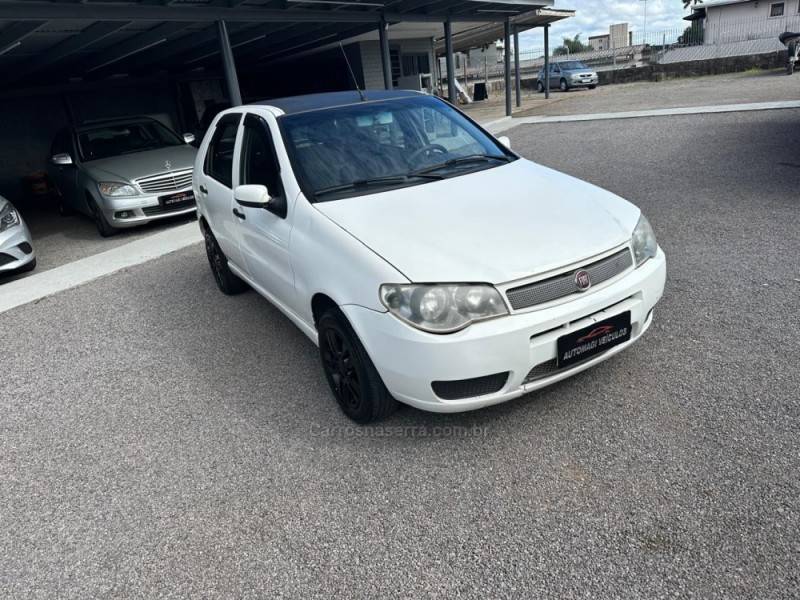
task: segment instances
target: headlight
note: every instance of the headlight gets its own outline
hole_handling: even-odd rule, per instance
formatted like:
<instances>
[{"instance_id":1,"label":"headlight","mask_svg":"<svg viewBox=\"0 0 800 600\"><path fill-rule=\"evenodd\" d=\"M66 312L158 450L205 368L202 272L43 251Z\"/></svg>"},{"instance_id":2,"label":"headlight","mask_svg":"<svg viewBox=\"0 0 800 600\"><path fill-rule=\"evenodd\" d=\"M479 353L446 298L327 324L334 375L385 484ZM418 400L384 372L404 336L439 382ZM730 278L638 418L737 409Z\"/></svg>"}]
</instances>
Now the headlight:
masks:
<instances>
[{"instance_id":1,"label":"headlight","mask_svg":"<svg viewBox=\"0 0 800 600\"><path fill-rule=\"evenodd\" d=\"M485 284L475 285L464 284L442 285L387 284L380 287L381 301L392 314L416 328L433 333L451 333L462 329L474 322L508 314L508 310L500 294L494 287Z\"/></svg>"},{"instance_id":2,"label":"headlight","mask_svg":"<svg viewBox=\"0 0 800 600\"><path fill-rule=\"evenodd\" d=\"M136 196L140 193L131 185L123 183L111 182L101 182L97 184L99 190L104 196L111 197L121 197Z\"/></svg>"},{"instance_id":3,"label":"headlight","mask_svg":"<svg viewBox=\"0 0 800 600\"><path fill-rule=\"evenodd\" d=\"M20 217L16 210L10 203L6 203L5 207L0 212L0 233L10 228L20 224Z\"/></svg>"},{"instance_id":4,"label":"headlight","mask_svg":"<svg viewBox=\"0 0 800 600\"><path fill-rule=\"evenodd\" d=\"M656 256L658 246L654 232L647 218L642 214L634 230L632 237L632 246L637 267L644 263L648 259Z\"/></svg>"}]
</instances>

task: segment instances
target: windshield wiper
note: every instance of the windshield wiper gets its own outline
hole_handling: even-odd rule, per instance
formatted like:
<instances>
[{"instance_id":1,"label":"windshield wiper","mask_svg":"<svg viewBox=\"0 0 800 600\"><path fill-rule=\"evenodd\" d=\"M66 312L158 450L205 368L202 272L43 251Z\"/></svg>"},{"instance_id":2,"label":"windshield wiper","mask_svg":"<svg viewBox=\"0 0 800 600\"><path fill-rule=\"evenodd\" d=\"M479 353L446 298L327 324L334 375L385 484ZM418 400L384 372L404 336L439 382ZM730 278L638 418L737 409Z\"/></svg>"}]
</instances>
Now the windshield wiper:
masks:
<instances>
[{"instance_id":1,"label":"windshield wiper","mask_svg":"<svg viewBox=\"0 0 800 600\"><path fill-rule=\"evenodd\" d=\"M422 173L410 173L407 175L401 175L378 177L359 180L344 184L326 187L315 191L313 195L318 196L353 190L373 186L400 184L404 184L413 179L422 179L439 180L444 178L442 176Z\"/></svg>"},{"instance_id":2,"label":"windshield wiper","mask_svg":"<svg viewBox=\"0 0 800 600\"><path fill-rule=\"evenodd\" d=\"M510 158L506 156L500 156L485 154L476 154L466 156L458 157L414 171L408 174L414 176L425 175L431 172L463 164L479 162L497 161L506 163L510 162Z\"/></svg>"}]
</instances>

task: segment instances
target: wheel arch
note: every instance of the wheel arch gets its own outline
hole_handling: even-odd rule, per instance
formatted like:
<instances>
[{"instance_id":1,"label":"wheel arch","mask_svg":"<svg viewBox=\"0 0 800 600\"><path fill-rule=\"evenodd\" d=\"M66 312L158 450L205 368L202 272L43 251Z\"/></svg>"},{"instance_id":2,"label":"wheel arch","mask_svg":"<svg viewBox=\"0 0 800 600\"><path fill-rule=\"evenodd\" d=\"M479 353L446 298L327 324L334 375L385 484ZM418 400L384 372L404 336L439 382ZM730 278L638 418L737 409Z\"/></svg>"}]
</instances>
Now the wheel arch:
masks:
<instances>
[{"instance_id":1,"label":"wheel arch","mask_svg":"<svg viewBox=\"0 0 800 600\"><path fill-rule=\"evenodd\" d=\"M311 300L311 308L314 326L317 327L320 319L326 311L332 308L338 308L339 306L330 296L321 292L319 292L314 294Z\"/></svg>"}]
</instances>

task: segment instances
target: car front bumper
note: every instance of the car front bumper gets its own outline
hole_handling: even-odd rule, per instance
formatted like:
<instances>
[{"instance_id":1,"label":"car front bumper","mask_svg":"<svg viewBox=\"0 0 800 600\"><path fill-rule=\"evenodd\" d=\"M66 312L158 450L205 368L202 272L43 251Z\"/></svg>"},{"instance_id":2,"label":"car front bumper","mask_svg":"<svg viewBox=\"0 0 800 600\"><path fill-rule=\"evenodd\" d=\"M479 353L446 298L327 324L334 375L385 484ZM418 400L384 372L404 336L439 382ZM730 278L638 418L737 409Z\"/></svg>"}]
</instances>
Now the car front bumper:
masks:
<instances>
[{"instance_id":1,"label":"car front bumper","mask_svg":"<svg viewBox=\"0 0 800 600\"><path fill-rule=\"evenodd\" d=\"M0 234L0 273L7 273L15 271L31 263L35 258L35 253L33 249L31 235L24 221L19 224L8 229Z\"/></svg>"},{"instance_id":2,"label":"car front bumper","mask_svg":"<svg viewBox=\"0 0 800 600\"><path fill-rule=\"evenodd\" d=\"M474 324L463 331L447 335L429 334L412 328L390 314L352 305L342 307L369 354L389 391L398 400L421 409L437 412L461 412L504 402L569 377L609 358L634 343L650 326L653 308L662 296L666 278L666 258L659 248L657 256L605 287L578 296L567 302ZM627 311L631 313L631 339L572 367L548 372L545 376L531 380L532 368L555 361L557 340L562 336ZM509 371L508 378L500 390L489 394L455 400L444 400L434 393L431 382L467 380Z\"/></svg>"},{"instance_id":3,"label":"car front bumper","mask_svg":"<svg viewBox=\"0 0 800 600\"><path fill-rule=\"evenodd\" d=\"M193 213L196 211L196 203L191 186L184 189L160 195L143 195L127 198L110 198L106 197L102 198L104 216L110 225L115 228L123 228L132 227L156 220ZM173 196L178 194L187 194L191 197L173 206L163 206L161 199L165 196Z\"/></svg>"},{"instance_id":4,"label":"car front bumper","mask_svg":"<svg viewBox=\"0 0 800 600\"><path fill-rule=\"evenodd\" d=\"M599 76L593 76L590 78L586 78L570 79L570 85L575 87L576 86L584 86L597 85L599 81Z\"/></svg>"}]
</instances>

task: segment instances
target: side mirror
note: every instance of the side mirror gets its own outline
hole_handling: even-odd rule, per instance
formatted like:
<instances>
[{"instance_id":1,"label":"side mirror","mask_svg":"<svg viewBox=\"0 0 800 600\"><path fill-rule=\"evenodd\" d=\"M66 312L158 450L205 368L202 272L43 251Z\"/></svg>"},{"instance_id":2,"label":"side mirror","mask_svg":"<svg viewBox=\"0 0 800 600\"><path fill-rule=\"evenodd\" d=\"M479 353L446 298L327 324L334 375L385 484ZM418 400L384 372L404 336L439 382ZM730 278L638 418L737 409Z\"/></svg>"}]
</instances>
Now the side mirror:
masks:
<instances>
[{"instance_id":1,"label":"side mirror","mask_svg":"<svg viewBox=\"0 0 800 600\"><path fill-rule=\"evenodd\" d=\"M509 149L511 149L511 142L508 136L501 136L496 139L502 144L502 145Z\"/></svg>"},{"instance_id":2,"label":"side mirror","mask_svg":"<svg viewBox=\"0 0 800 600\"><path fill-rule=\"evenodd\" d=\"M242 185L235 188L234 193L234 198L237 203L243 206L253 208L261 208L265 209L271 204L272 199L266 186L260 185Z\"/></svg>"},{"instance_id":3,"label":"side mirror","mask_svg":"<svg viewBox=\"0 0 800 600\"><path fill-rule=\"evenodd\" d=\"M196 141L196 137L194 134L190 133L184 133L183 135L183 139L186 144L191 144L195 142Z\"/></svg>"},{"instance_id":4,"label":"side mirror","mask_svg":"<svg viewBox=\"0 0 800 600\"><path fill-rule=\"evenodd\" d=\"M71 156L67 153L59 153L51 157L51 161L53 165L60 166L68 166L73 165L73 161Z\"/></svg>"}]
</instances>

